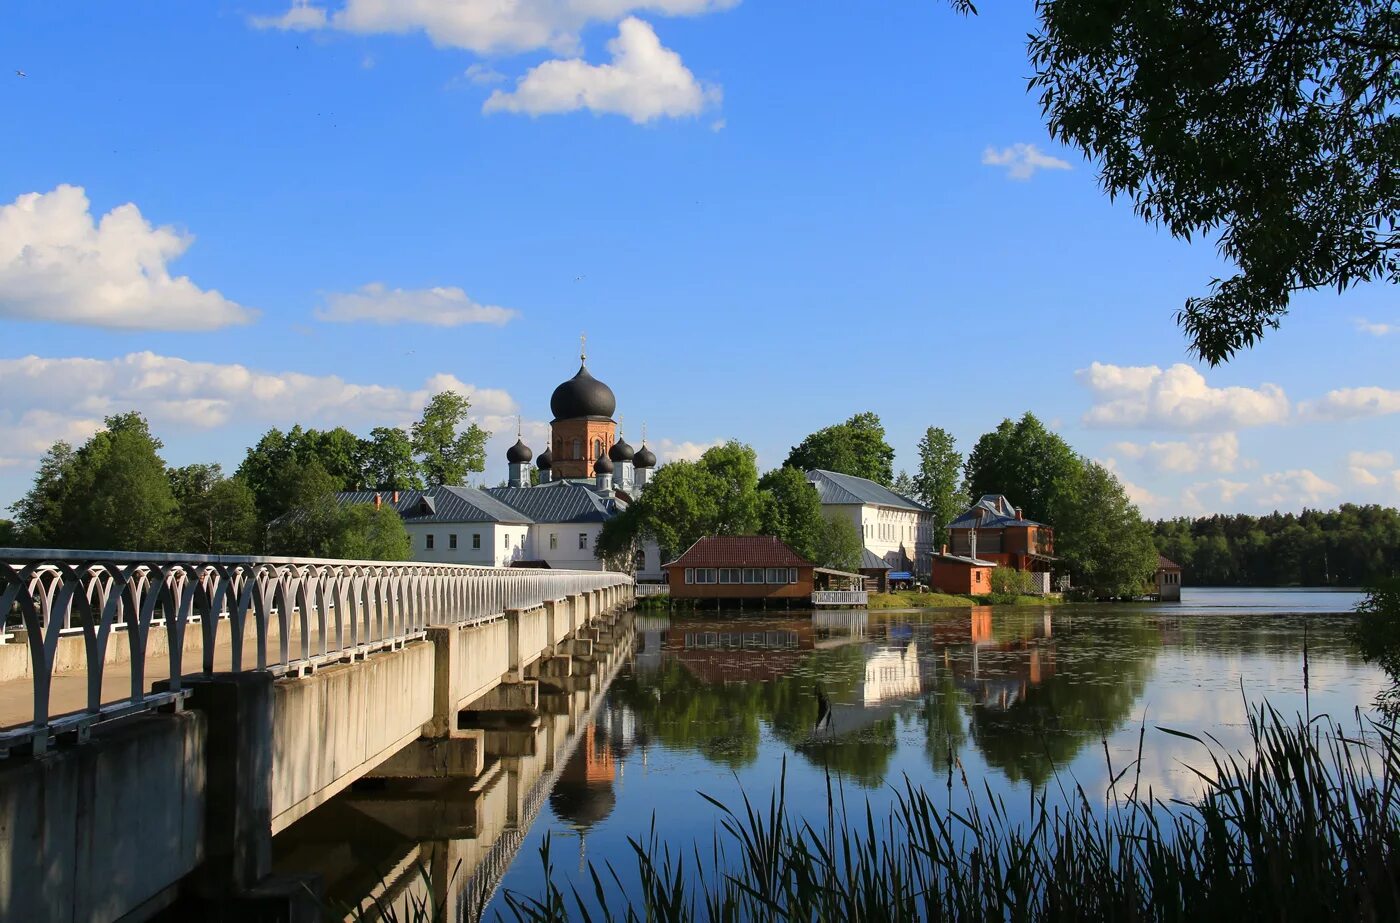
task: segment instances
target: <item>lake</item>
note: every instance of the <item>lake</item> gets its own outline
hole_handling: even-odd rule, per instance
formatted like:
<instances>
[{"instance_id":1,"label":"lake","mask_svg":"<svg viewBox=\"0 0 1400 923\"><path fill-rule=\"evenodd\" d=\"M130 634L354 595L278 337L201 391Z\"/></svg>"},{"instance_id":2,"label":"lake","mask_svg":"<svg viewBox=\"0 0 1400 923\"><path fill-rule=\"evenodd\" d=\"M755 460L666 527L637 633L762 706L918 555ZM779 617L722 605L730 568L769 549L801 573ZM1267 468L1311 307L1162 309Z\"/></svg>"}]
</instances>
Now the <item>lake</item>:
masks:
<instances>
[{"instance_id":1,"label":"lake","mask_svg":"<svg viewBox=\"0 0 1400 923\"><path fill-rule=\"evenodd\" d=\"M1029 794L1079 785L1094 798L1106 791L1110 776L1142 755L1139 780L1161 798L1190 797L1200 786L1190 767L1209 763L1204 748L1158 728L1211 733L1228 749L1248 745L1248 707L1266 699L1286 715L1305 711L1350 720L1385 685L1381 672L1361 662L1346 637L1356 593L1325 590L1187 589L1181 603L881 611L847 610L724 617L637 613L634 650L610 668L611 683L572 697L544 718L549 755L496 758L495 787L425 783L406 793L353 790L278 837L278 868L322 871L336 900L354 903L370 892L405 893L414 887L414 863L452 870L483 898L494 892L486 918L505 910L503 893L539 894L544 881L538 848L549 836L556 876L592 890L583 864L612 862L626 882L633 838L645 838L654 820L659 838L677 847L711 843L719 814L700 792L737 807L744 793L764 806L781 780L790 803L816 820L824 817L829 782L858 811L869 801L879 815L906 781L937 791L951 808L967 803L963 783L1004 795L1013 812L1025 809ZM465 815L463 823L427 835L404 819L406 798L438 815ZM1308 651L1308 689L1304 685L1304 642Z\"/></svg>"}]
</instances>

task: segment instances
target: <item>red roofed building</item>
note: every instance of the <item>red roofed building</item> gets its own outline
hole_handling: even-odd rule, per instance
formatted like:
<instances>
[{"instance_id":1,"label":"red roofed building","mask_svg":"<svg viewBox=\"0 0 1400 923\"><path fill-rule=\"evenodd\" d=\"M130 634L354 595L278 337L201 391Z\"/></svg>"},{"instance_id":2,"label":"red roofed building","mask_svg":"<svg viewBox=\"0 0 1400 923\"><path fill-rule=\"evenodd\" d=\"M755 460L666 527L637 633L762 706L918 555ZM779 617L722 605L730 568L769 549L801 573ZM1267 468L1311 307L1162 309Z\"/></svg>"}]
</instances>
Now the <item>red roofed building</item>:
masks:
<instances>
[{"instance_id":1,"label":"red roofed building","mask_svg":"<svg viewBox=\"0 0 1400 923\"><path fill-rule=\"evenodd\" d=\"M675 561L665 565L671 598L676 599L753 600L785 600L810 599L814 588L814 564L801 557L779 539L769 536L716 536L700 539Z\"/></svg>"}]
</instances>

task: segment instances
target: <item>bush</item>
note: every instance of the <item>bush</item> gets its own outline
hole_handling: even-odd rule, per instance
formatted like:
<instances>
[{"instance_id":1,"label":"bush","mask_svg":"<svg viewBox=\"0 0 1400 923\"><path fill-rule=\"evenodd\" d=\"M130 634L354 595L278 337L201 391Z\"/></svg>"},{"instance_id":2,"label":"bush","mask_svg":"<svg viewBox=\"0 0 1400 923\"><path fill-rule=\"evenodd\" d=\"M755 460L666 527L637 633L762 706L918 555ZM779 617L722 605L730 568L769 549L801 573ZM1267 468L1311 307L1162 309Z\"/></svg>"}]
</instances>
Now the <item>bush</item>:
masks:
<instances>
[{"instance_id":1,"label":"bush","mask_svg":"<svg viewBox=\"0 0 1400 923\"><path fill-rule=\"evenodd\" d=\"M998 567L991 569L991 583L992 595L1014 597L1034 594L1038 588L1032 574L1009 567Z\"/></svg>"},{"instance_id":2,"label":"bush","mask_svg":"<svg viewBox=\"0 0 1400 923\"><path fill-rule=\"evenodd\" d=\"M1393 716L1400 716L1400 579L1390 579L1368 590L1366 598L1357 606L1358 618L1353 631L1353 637L1364 659L1381 667L1390 679L1392 686L1378 695L1377 706Z\"/></svg>"}]
</instances>

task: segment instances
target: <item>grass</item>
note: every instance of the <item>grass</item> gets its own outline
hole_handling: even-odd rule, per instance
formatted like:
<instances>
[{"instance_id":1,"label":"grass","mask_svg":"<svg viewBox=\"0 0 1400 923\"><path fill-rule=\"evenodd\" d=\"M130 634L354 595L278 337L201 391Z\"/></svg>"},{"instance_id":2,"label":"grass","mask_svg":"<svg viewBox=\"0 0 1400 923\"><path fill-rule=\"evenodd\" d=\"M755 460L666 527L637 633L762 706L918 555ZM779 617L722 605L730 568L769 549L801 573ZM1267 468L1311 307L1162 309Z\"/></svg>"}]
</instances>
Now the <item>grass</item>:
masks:
<instances>
[{"instance_id":1,"label":"grass","mask_svg":"<svg viewBox=\"0 0 1400 923\"><path fill-rule=\"evenodd\" d=\"M1191 802L1163 802L1138 789L1139 760L1114 774L1102 805L1074 785L1059 804L1035 795L1029 824L1014 822L1003 799L960 778L972 806L963 811L942 810L925 790L906 778L895 808L878 819L869 807L851 814L828 782L826 820L815 825L792 814L781 784L764 809L745 799L737 810L712 799L720 824L712 844L674 852L659 841L654 819L648 837L630 841L641 887L625 888L614 867L590 865L586 891L560 888L553 873L548 839L540 851L550 884L538 898L507 893L508 913L518 921L616 921L941 920L1046 923L1095 920L1391 920L1400 918L1400 766L1394 725L1367 724L1353 731L1324 721L1286 721L1269 709L1251 716L1254 755L1228 754L1210 745L1211 771L1198 772L1205 793ZM1194 735L1166 731L1208 745Z\"/></svg>"},{"instance_id":2,"label":"grass","mask_svg":"<svg viewBox=\"0 0 1400 923\"><path fill-rule=\"evenodd\" d=\"M1212 739L1161 728L1202 745L1211 765L1197 774L1203 793L1194 800L1163 801L1138 787L1142 756L1114 772L1101 802L1071 783L1053 801L1043 792L1032 797L1028 822L1016 821L1003 799L949 764L946 783L950 791L957 778L970 807L951 811L907 777L887 815L847 808L841 789L828 779L825 817L814 822L791 811L784 780L763 807L747 799L735 809L707 796L719 819L713 841L674 850L660 840L655 819L645 836L630 840L638 885L626 886L613 864L589 864L584 889L559 885L547 836L539 852L548 883L543 895L506 894L498 917L525 923L577 920L587 923L888 920L1048 923L1219 920L1375 921L1400 919L1400 755L1395 724L1365 720L1348 729L1324 719L1285 719L1268 707L1250 713L1251 754L1227 753ZM393 908L377 908L387 923L437 923L443 911L420 902L401 917Z\"/></svg>"},{"instance_id":3,"label":"grass","mask_svg":"<svg viewBox=\"0 0 1400 923\"><path fill-rule=\"evenodd\" d=\"M961 607L965 609L979 604L973 597L931 592L924 592L905 590L897 590L886 593L870 593L868 599L868 609L945 608Z\"/></svg>"}]
</instances>

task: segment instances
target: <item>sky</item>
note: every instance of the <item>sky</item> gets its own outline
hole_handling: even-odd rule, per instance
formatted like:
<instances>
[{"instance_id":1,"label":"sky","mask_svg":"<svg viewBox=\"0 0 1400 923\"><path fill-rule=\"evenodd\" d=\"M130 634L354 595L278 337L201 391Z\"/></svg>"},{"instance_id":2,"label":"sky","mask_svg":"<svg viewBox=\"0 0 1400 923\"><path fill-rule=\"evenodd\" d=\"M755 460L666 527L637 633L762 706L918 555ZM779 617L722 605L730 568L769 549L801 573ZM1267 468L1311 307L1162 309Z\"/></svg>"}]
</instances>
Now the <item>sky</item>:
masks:
<instances>
[{"instance_id":1,"label":"sky","mask_svg":"<svg viewBox=\"0 0 1400 923\"><path fill-rule=\"evenodd\" d=\"M1305 295L1262 344L1215 370L1194 362L1173 313L1226 272L1212 240L1177 241L1102 194L1093 164L1051 140L1027 83L1026 34L1035 28L1032 3L993 4L969 19L932 0L871 5L718 0L243 0L239 2L15 0L0 13L0 102L8 124L0 166L0 508L24 494L40 455L56 438L81 443L113 412L145 412L170 464L219 461L229 472L268 427L407 425L437 390L466 392L491 439L483 482L500 482L519 414L526 442L544 448L552 388L575 373L585 332L589 369L616 391L624 434L636 446L643 430L664 463L733 437L753 446L766 469L808 433L869 409L882 416L899 468L913 469L924 429L943 426L964 451L1002 419L1033 411L1085 455L1113 467L1148 516L1329 508L1343 502L1400 502L1400 302L1392 285Z\"/></svg>"}]
</instances>

